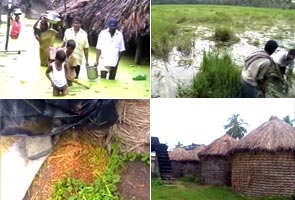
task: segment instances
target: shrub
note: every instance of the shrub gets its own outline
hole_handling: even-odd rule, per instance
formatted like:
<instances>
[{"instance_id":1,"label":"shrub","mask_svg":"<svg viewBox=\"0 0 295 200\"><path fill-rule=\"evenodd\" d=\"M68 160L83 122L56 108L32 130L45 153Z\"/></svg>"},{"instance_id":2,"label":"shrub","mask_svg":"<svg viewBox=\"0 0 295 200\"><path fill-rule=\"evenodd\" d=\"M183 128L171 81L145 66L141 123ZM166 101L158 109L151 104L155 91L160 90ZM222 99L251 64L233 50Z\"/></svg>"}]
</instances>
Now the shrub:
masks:
<instances>
[{"instance_id":1,"label":"shrub","mask_svg":"<svg viewBox=\"0 0 295 200\"><path fill-rule=\"evenodd\" d=\"M240 39L234 34L233 30L227 27L218 26L216 27L215 28L215 32L213 37L214 41L219 42L223 43L221 44L226 44L230 45L239 41Z\"/></svg>"},{"instance_id":2,"label":"shrub","mask_svg":"<svg viewBox=\"0 0 295 200\"><path fill-rule=\"evenodd\" d=\"M157 179L152 179L151 185L154 186L164 185L163 184L165 183L159 178Z\"/></svg>"},{"instance_id":3,"label":"shrub","mask_svg":"<svg viewBox=\"0 0 295 200\"><path fill-rule=\"evenodd\" d=\"M200 177L192 176L186 176L182 178L182 181L186 182L197 183L201 183L201 178Z\"/></svg>"}]
</instances>

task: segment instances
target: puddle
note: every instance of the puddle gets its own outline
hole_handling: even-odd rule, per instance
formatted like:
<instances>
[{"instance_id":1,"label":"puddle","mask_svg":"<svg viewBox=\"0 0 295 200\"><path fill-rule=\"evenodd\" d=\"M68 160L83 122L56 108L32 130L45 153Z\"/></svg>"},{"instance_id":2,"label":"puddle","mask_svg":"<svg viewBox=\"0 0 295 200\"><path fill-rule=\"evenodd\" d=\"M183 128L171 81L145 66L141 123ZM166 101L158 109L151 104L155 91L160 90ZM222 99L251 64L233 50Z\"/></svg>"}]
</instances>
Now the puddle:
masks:
<instances>
[{"instance_id":1,"label":"puddle","mask_svg":"<svg viewBox=\"0 0 295 200\"><path fill-rule=\"evenodd\" d=\"M186 85L190 83L192 79L199 71L203 56L203 52L213 50L216 46L214 42L207 39L213 35L213 29L205 26L200 26L196 28L195 34L196 36L192 49L192 53L188 56L183 55L182 53L175 48L173 48L168 57L167 63L162 60L152 58L152 97L157 97L172 98L176 96L177 87L178 83ZM276 40L278 42L279 46L278 50L294 48L295 44L294 40L295 34L290 27L280 24L272 28L264 27L259 31L247 30L236 35L240 38L239 42L234 44L229 47L224 47L220 50L230 52L233 60L237 66L243 66L245 58L251 53L256 50L262 48L267 40L272 39ZM295 92L291 90L290 94Z\"/></svg>"},{"instance_id":2,"label":"puddle","mask_svg":"<svg viewBox=\"0 0 295 200\"><path fill-rule=\"evenodd\" d=\"M86 89L74 83L73 87L69 87L69 95L62 97L53 97L49 81L45 75L46 68L40 67L39 54L39 46L37 41L34 37L32 27L36 20L22 19L22 22L27 25L22 27L21 33L18 40L9 40L8 51L19 50L27 50L19 54L11 52L8 53L0 52L0 72L1 76L0 83L1 87L0 96L2 98L57 98L140 98L150 97L150 92L146 92L150 87L150 69L149 64L145 60L144 64L139 66L134 64L132 56L123 55L117 72L116 81L98 79L94 80L88 80L85 65L82 64L78 81L84 85L89 86L91 89ZM6 24L3 24L0 28L0 42L5 43L6 28ZM146 81L136 82L131 79L138 74L145 74L148 78ZM89 64L91 65L95 60L95 48L91 47L89 50ZM123 84L128 82L128 89L125 89L126 85ZM2 45L0 51L4 51L4 45ZM60 45L60 42L56 42L56 46ZM94 91L100 91L99 95Z\"/></svg>"}]
</instances>

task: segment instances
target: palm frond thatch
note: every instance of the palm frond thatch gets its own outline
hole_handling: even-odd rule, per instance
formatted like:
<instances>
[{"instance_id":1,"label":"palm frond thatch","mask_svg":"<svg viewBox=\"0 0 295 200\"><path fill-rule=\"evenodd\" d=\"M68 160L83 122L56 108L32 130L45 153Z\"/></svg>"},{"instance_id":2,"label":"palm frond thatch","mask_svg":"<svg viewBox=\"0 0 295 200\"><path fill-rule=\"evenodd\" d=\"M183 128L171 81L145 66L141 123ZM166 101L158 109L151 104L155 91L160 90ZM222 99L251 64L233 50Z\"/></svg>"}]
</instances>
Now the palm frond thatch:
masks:
<instances>
[{"instance_id":1,"label":"palm frond thatch","mask_svg":"<svg viewBox=\"0 0 295 200\"><path fill-rule=\"evenodd\" d=\"M199 153L203 151L206 147L207 146L203 144L195 148L191 151L194 156L196 159L196 160L200 160L199 155Z\"/></svg>"},{"instance_id":2,"label":"palm frond thatch","mask_svg":"<svg viewBox=\"0 0 295 200\"><path fill-rule=\"evenodd\" d=\"M184 148L180 147L175 148L174 150L169 152L169 156L170 160L179 161L199 161L200 159L198 155L201 151L205 149L206 146L205 145L201 145L192 150L188 151L187 152Z\"/></svg>"},{"instance_id":3,"label":"palm frond thatch","mask_svg":"<svg viewBox=\"0 0 295 200\"><path fill-rule=\"evenodd\" d=\"M173 151L171 151L167 152L169 153L169 156L170 160L181 161L187 160L186 159L188 155L188 153L184 148L180 147L175 148Z\"/></svg>"},{"instance_id":4,"label":"palm frond thatch","mask_svg":"<svg viewBox=\"0 0 295 200\"><path fill-rule=\"evenodd\" d=\"M119 117L118 121L111 129L111 133L117 140L119 144L120 149L124 152L133 152L140 153L149 152L150 140L150 100L119 100L117 108Z\"/></svg>"},{"instance_id":5,"label":"palm frond thatch","mask_svg":"<svg viewBox=\"0 0 295 200\"><path fill-rule=\"evenodd\" d=\"M68 1L65 10L64 6L61 6L63 1L59 0L60 3L55 5L60 5L54 10L57 12L65 19L67 19L70 21L76 16L80 16L83 21L83 29L87 31L89 35L97 36L100 31L106 28L106 23L109 17L116 17L118 20L119 29L122 31L126 42L130 42L131 40L135 40L138 36L149 37L150 29L150 0L144 0L140 1L136 0L126 0L124 1L120 0L106 1L84 0Z\"/></svg>"},{"instance_id":6,"label":"palm frond thatch","mask_svg":"<svg viewBox=\"0 0 295 200\"><path fill-rule=\"evenodd\" d=\"M237 140L227 134L224 134L223 136L215 140L202 151L199 154L200 158L202 156L206 157L207 156L227 156L228 152L237 144Z\"/></svg>"},{"instance_id":7,"label":"palm frond thatch","mask_svg":"<svg viewBox=\"0 0 295 200\"><path fill-rule=\"evenodd\" d=\"M237 145L232 149L232 152L238 152L251 151L255 152L259 151L274 152L287 151L291 151L295 152L295 129L290 125L276 117L272 116L269 121L264 123L252 131L245 137L241 139Z\"/></svg>"}]
</instances>

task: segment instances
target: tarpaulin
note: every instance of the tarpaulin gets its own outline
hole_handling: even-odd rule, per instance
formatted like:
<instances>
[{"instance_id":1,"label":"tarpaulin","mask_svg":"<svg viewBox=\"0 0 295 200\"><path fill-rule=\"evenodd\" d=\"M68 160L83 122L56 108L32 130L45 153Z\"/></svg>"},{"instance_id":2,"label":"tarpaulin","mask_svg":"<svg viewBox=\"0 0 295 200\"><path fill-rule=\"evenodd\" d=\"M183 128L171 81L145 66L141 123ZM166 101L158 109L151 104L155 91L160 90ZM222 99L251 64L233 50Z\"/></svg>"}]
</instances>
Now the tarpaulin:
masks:
<instances>
[{"instance_id":1,"label":"tarpaulin","mask_svg":"<svg viewBox=\"0 0 295 200\"><path fill-rule=\"evenodd\" d=\"M75 126L87 126L94 129L103 129L108 128L114 124L117 121L118 117L116 106L117 100L85 99L81 100L59 99L61 100L51 99L30 99L26 100L20 99L4 99L0 101L0 135L14 135L43 136L57 134Z\"/></svg>"}]
</instances>

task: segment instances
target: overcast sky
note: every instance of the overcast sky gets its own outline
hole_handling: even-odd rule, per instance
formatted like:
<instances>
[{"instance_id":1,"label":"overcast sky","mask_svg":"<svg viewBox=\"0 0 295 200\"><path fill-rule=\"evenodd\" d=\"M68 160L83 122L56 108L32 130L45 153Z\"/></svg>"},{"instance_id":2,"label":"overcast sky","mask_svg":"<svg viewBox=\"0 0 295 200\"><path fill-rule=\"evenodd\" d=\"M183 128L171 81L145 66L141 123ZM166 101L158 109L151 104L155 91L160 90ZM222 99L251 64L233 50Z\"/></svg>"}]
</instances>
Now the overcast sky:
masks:
<instances>
[{"instance_id":1,"label":"overcast sky","mask_svg":"<svg viewBox=\"0 0 295 200\"><path fill-rule=\"evenodd\" d=\"M240 118L250 125L244 127L248 130L247 134L252 130L256 128L263 123L269 120L272 115L274 115L281 119L287 115L289 115L293 120L295 117L295 99L211 99L178 99L159 98L155 99L151 99L151 136L159 137L160 143L167 143L169 149L174 148L179 140L184 145L188 145L194 143L207 145L225 133L223 126L229 122L226 120L234 114L240 114Z\"/></svg>"}]
</instances>

